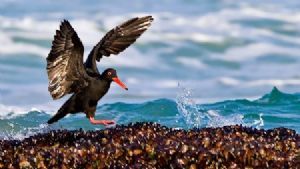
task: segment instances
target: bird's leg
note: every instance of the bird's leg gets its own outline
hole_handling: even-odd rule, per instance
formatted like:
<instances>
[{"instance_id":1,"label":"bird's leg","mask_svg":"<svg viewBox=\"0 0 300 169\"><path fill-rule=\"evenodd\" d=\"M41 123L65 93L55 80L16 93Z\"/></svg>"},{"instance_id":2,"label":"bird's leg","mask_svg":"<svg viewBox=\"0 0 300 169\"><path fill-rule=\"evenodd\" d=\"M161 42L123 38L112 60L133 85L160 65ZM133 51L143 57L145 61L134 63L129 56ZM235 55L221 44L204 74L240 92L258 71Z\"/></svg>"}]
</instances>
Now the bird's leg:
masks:
<instances>
[{"instance_id":1,"label":"bird's leg","mask_svg":"<svg viewBox=\"0 0 300 169\"><path fill-rule=\"evenodd\" d=\"M95 125L98 124L104 125L104 126L108 125L115 124L115 121L111 120L97 120L93 118L95 117L89 117L90 123Z\"/></svg>"}]
</instances>

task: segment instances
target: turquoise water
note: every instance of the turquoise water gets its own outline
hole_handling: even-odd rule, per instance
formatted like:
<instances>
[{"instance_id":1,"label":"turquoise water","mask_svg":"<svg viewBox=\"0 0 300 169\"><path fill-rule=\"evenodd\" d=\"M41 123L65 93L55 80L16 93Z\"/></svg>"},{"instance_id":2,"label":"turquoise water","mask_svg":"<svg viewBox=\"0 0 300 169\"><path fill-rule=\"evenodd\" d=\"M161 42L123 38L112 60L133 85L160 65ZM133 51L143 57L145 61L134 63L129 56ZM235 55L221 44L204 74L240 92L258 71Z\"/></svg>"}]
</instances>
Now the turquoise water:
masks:
<instances>
[{"instance_id":1,"label":"turquoise water","mask_svg":"<svg viewBox=\"0 0 300 169\"><path fill-rule=\"evenodd\" d=\"M105 33L116 25L132 17L150 15L154 17L153 25L136 43L119 55L103 59L98 65L100 72L111 66L116 69L120 78L130 89L126 92L113 83L110 91L99 103L97 114L98 118L114 119L121 124L137 121L155 121L170 126L184 128L241 124L259 128L288 127L299 131L299 119L298 94L292 94L300 92L300 2L289 0L284 1L232 0L217 1L211 0L162 0L158 3L151 0L147 1L133 0L129 3L122 0L92 0L88 2L81 0L54 2L50 0L2 0L0 4L0 131L2 137L11 136L22 137L26 134L30 134L60 128L76 129L81 127L85 129L98 129L102 127L90 125L83 115L70 116L50 127L43 124L63 103L69 96L54 102L47 91L46 57L50 49L53 36L61 20L68 19L77 32L85 47L85 58L91 49ZM270 92L275 85L279 90Z\"/></svg>"},{"instance_id":2,"label":"turquoise water","mask_svg":"<svg viewBox=\"0 0 300 169\"><path fill-rule=\"evenodd\" d=\"M215 127L229 125L240 124L251 127L269 129L279 127L285 127L300 131L300 126L299 122L300 118L300 94L288 94L281 92L275 87L271 92L256 100L251 101L246 99L236 100L231 100L209 104L195 104L190 97L189 90L181 88L176 100L159 99L142 103L130 103L119 102L111 104L105 104L98 107L96 117L100 119L113 119L119 124L127 124L132 122L147 121L156 122L171 127L189 129L187 128ZM34 110L22 115L16 115L12 113L1 119L0 128L0 136L3 138L23 138L37 133L44 132L54 129L68 129L70 130L82 128L88 130L100 129L104 127L91 125L84 114L71 115L50 126L44 123L51 117L50 113Z\"/></svg>"}]
</instances>

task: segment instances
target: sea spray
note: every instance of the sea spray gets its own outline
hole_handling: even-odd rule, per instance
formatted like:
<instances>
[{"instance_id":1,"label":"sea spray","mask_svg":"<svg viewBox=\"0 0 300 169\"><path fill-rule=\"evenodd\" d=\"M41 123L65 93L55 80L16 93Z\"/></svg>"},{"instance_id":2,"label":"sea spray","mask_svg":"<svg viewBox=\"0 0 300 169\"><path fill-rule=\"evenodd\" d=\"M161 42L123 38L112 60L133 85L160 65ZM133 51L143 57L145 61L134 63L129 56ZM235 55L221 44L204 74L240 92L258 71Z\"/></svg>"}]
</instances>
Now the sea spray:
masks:
<instances>
[{"instance_id":1,"label":"sea spray","mask_svg":"<svg viewBox=\"0 0 300 169\"><path fill-rule=\"evenodd\" d=\"M7 129L3 131L0 132L0 139L5 140L22 140L31 136L35 135L49 132L50 130L57 129L52 127L47 124L40 124L39 126L35 127L25 127L20 130L17 129L15 124L11 123L8 124L11 126L11 129Z\"/></svg>"},{"instance_id":2,"label":"sea spray","mask_svg":"<svg viewBox=\"0 0 300 169\"><path fill-rule=\"evenodd\" d=\"M192 95L193 91L190 89L183 87L178 84L178 91L176 99L177 107L179 113L177 116L182 118L187 126L189 128L212 127L221 127L223 126L239 124L250 127L260 128L264 126L264 122L262 117L264 113L260 113L258 117L254 118L256 117L245 119L243 113L243 112L234 113L233 111L230 115L223 115L217 110L208 109L204 109L204 107L200 105L195 103L196 102L192 99Z\"/></svg>"},{"instance_id":3,"label":"sea spray","mask_svg":"<svg viewBox=\"0 0 300 169\"><path fill-rule=\"evenodd\" d=\"M201 126L201 122L204 117L204 115L199 112L196 104L192 98L192 93L189 89L182 87L178 84L179 88L179 91L176 98L177 108L180 114L179 116L181 115L185 122L188 127L194 127L198 128Z\"/></svg>"}]
</instances>

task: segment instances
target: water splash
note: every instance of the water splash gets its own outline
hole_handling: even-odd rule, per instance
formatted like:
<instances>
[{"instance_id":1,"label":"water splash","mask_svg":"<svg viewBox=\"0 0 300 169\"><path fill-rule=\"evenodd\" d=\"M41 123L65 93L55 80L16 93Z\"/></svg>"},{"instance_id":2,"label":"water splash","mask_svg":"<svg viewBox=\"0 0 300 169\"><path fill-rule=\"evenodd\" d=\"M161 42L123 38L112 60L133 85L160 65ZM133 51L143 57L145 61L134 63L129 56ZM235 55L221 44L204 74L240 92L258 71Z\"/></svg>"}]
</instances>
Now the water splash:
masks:
<instances>
[{"instance_id":1,"label":"water splash","mask_svg":"<svg viewBox=\"0 0 300 169\"><path fill-rule=\"evenodd\" d=\"M181 87L179 83L178 85L179 91L176 98L177 107L179 114L178 116L182 118L185 122L188 127L189 128L212 127L221 127L223 126L239 124L250 127L260 128L264 126L264 122L262 116L264 115L260 112L259 117L258 119L252 118L254 119L245 119L244 115L241 113L236 113L228 115L223 115L217 110L212 110L208 109L208 110L203 109L199 104L198 106L192 98L192 90L187 88Z\"/></svg>"},{"instance_id":2,"label":"water splash","mask_svg":"<svg viewBox=\"0 0 300 169\"><path fill-rule=\"evenodd\" d=\"M243 124L244 124L243 120L244 116L240 114L235 114L227 116L223 116L218 113L217 111L213 110L208 110L207 113L207 117L209 118L208 122L206 126L209 127L220 127L228 125Z\"/></svg>"},{"instance_id":3,"label":"water splash","mask_svg":"<svg viewBox=\"0 0 300 169\"><path fill-rule=\"evenodd\" d=\"M251 122L247 123L244 122L246 126L258 128L259 129L263 127L264 126L263 113L260 113L259 115L259 119L255 119Z\"/></svg>"},{"instance_id":4,"label":"water splash","mask_svg":"<svg viewBox=\"0 0 300 169\"><path fill-rule=\"evenodd\" d=\"M192 98L192 93L190 89L184 88L179 85L178 83L179 91L176 98L177 108L180 113L179 116L183 117L184 120L186 124L189 128L194 127L199 128L201 125L202 120L205 118L205 115L200 112L199 111L197 105Z\"/></svg>"},{"instance_id":5,"label":"water splash","mask_svg":"<svg viewBox=\"0 0 300 169\"><path fill-rule=\"evenodd\" d=\"M0 139L7 140L22 140L29 137L37 134L44 133L48 132L54 128L51 127L47 124L40 124L39 126L35 127L25 127L21 130L16 129L18 124L10 123L9 122L9 127L10 125L11 129L0 132Z\"/></svg>"}]
</instances>

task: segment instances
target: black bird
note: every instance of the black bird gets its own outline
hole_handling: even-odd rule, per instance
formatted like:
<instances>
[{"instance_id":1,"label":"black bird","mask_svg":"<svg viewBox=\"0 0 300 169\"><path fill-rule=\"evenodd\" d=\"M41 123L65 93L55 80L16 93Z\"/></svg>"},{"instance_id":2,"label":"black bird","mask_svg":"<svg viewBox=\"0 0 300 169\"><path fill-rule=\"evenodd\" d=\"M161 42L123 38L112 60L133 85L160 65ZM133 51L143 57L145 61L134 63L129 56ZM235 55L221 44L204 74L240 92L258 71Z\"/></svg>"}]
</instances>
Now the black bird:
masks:
<instances>
[{"instance_id":1,"label":"black bird","mask_svg":"<svg viewBox=\"0 0 300 169\"><path fill-rule=\"evenodd\" d=\"M128 91L128 89L124 83L119 80L116 70L112 68L109 68L105 70L100 74L97 68L96 61L97 59L98 63L103 56L117 55L137 40L136 39L147 30L153 20L152 16L146 16L133 18L121 24L108 32L92 50L89 55L85 63L83 63L83 58L84 48L82 43L77 34L71 25L67 20L62 21L59 31L57 30L52 43L52 48L47 58L47 70L49 82L49 86L48 89L53 99L58 99L68 94L74 93L61 107L58 111L48 122L48 124L54 123L65 116L70 113L72 114L80 112L84 112L92 124L98 124L107 125L116 123L112 120L96 120L94 119L97 104L100 99L106 94L110 87L112 80Z\"/></svg>"}]
</instances>

